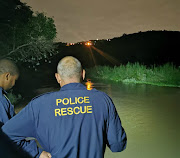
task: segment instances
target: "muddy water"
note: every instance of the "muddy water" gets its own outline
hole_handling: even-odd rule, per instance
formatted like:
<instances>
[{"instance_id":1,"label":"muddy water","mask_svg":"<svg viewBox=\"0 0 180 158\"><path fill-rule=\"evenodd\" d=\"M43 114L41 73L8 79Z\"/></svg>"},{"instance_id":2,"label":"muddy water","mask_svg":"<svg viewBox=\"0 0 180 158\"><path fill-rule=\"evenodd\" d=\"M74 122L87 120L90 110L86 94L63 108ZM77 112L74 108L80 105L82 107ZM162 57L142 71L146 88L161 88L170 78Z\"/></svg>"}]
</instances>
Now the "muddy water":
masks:
<instances>
[{"instance_id":1,"label":"muddy water","mask_svg":"<svg viewBox=\"0 0 180 158\"><path fill-rule=\"evenodd\" d=\"M107 148L105 155L105 158L164 158L176 158L180 157L180 89L178 88L161 87L148 85L138 85L132 84L128 85L122 84L94 82L96 83L89 82L85 83L90 90L93 87L99 90L106 92L112 99L121 118L122 124L126 131L128 140L127 149L120 153L113 153ZM53 86L48 86L37 90L37 93L43 93L47 91L51 91L58 90L57 85L55 89Z\"/></svg>"},{"instance_id":2,"label":"muddy water","mask_svg":"<svg viewBox=\"0 0 180 158\"><path fill-rule=\"evenodd\" d=\"M105 158L163 158L169 158L171 157L176 158L180 157L180 89L178 88L161 87L148 85L137 85L133 84L129 85L119 84L98 83L94 83L94 87L99 90L106 92L112 99L121 118L122 124L126 131L128 140L127 149L120 153L112 153L108 148L105 154Z\"/></svg>"}]
</instances>

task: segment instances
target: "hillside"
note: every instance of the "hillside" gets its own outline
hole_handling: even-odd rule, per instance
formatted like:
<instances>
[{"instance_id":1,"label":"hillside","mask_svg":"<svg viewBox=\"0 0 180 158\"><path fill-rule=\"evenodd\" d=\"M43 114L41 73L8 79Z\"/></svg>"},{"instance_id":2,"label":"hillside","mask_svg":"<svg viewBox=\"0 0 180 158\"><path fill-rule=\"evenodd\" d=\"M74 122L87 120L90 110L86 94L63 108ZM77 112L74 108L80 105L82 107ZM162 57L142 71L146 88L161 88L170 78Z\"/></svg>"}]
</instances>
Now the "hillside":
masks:
<instances>
[{"instance_id":1,"label":"hillside","mask_svg":"<svg viewBox=\"0 0 180 158\"><path fill-rule=\"evenodd\" d=\"M177 56L180 51L180 45L179 47L180 39L180 31L148 31L146 32L141 32L127 35L125 34L122 36L107 40L90 40L94 44L91 46L86 46L83 42L77 43L71 46L66 46L61 44L58 49L62 51L55 57L57 61L62 57L68 55L73 55L81 60L85 67L90 67L94 66L94 62L92 57L91 50L92 50L93 55L97 65L116 65L125 64L128 62L132 63L137 62L147 65L161 65L165 63L170 62L178 66L180 62ZM105 53L105 57L110 58L110 62L96 51L99 50Z\"/></svg>"}]
</instances>

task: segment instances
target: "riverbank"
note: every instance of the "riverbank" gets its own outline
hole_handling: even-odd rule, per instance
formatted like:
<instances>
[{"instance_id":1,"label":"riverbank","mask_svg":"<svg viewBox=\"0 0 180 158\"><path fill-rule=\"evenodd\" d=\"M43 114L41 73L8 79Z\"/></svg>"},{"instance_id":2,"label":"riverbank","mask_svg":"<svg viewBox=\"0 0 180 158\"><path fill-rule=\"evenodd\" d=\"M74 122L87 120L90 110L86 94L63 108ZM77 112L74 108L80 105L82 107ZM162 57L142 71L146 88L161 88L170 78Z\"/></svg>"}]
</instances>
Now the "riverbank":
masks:
<instances>
[{"instance_id":1,"label":"riverbank","mask_svg":"<svg viewBox=\"0 0 180 158\"><path fill-rule=\"evenodd\" d=\"M87 72L87 77L89 78L105 80L120 82L126 83L126 84L130 83L139 84L147 84L161 86L176 87L180 87L180 68L176 68L176 67L169 63L166 64L161 66L156 66L146 67L145 65L141 65L138 63L128 63L127 65L115 66L116 67L104 66L97 66L86 70Z\"/></svg>"}]
</instances>

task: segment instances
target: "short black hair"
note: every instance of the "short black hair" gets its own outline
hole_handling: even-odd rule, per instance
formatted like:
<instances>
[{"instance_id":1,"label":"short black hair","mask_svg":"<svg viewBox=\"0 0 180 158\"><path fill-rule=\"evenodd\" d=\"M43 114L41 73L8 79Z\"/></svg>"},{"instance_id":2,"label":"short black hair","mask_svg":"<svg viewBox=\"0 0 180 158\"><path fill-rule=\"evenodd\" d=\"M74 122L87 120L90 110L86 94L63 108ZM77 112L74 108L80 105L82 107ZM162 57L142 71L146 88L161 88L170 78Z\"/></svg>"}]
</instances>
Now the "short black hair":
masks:
<instances>
[{"instance_id":1,"label":"short black hair","mask_svg":"<svg viewBox=\"0 0 180 158\"><path fill-rule=\"evenodd\" d=\"M15 63L11 60L7 59L1 59L0 62L0 75L5 73L9 73L14 76L15 75L19 75L19 70Z\"/></svg>"}]
</instances>

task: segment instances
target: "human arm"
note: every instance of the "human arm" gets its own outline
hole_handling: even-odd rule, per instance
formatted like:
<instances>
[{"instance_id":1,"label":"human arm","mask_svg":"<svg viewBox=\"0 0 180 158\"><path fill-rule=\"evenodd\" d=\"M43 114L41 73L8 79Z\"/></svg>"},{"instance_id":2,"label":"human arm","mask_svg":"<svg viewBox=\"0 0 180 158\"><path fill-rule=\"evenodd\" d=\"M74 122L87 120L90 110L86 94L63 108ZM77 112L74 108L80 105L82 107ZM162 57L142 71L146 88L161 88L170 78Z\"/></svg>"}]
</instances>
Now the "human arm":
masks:
<instances>
[{"instance_id":1,"label":"human arm","mask_svg":"<svg viewBox=\"0 0 180 158\"><path fill-rule=\"evenodd\" d=\"M51 158L51 154L45 151L43 151L40 156L39 158Z\"/></svg>"},{"instance_id":2,"label":"human arm","mask_svg":"<svg viewBox=\"0 0 180 158\"><path fill-rule=\"evenodd\" d=\"M4 105L3 102L0 101L0 127L6 123L9 119L9 116L7 110Z\"/></svg>"},{"instance_id":3,"label":"human arm","mask_svg":"<svg viewBox=\"0 0 180 158\"><path fill-rule=\"evenodd\" d=\"M127 137L124 128L122 126L120 118L114 105L110 97L106 96L106 102L108 106L108 112L107 127L106 131L107 139L107 144L109 148L110 148L112 152L119 152L123 151L126 147L127 143Z\"/></svg>"},{"instance_id":4,"label":"human arm","mask_svg":"<svg viewBox=\"0 0 180 158\"><path fill-rule=\"evenodd\" d=\"M42 151L42 149L38 148L35 141L33 140L29 141L25 141L25 138L28 137L35 137L36 139L36 126L35 122L33 109L32 107L32 103L30 102L25 108L10 120L2 127L3 132L14 142L19 146L29 153L32 157L38 157L41 155Z\"/></svg>"}]
</instances>

